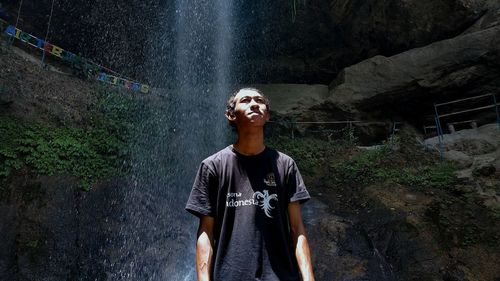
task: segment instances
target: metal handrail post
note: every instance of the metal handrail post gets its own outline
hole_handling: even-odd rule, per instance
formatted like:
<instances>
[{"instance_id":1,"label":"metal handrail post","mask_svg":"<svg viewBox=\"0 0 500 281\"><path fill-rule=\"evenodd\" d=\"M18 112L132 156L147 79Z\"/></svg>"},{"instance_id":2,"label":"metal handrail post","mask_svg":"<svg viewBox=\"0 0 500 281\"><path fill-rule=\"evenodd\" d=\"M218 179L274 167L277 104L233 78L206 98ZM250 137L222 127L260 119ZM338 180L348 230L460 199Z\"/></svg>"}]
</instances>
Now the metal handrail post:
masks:
<instances>
[{"instance_id":1,"label":"metal handrail post","mask_svg":"<svg viewBox=\"0 0 500 281\"><path fill-rule=\"evenodd\" d=\"M436 118L435 116L436 127L438 134L439 145L440 159L443 160L443 144L444 138L443 133L440 122L439 117L438 111L437 109L437 105L434 103Z\"/></svg>"},{"instance_id":2,"label":"metal handrail post","mask_svg":"<svg viewBox=\"0 0 500 281\"><path fill-rule=\"evenodd\" d=\"M436 129L438 136L439 145L438 146L438 150L440 154L440 160L443 160L443 154L442 150L443 144L442 146L441 132L442 134L438 119L438 117L435 118L436 125Z\"/></svg>"},{"instance_id":3,"label":"metal handrail post","mask_svg":"<svg viewBox=\"0 0 500 281\"><path fill-rule=\"evenodd\" d=\"M495 106L496 114L497 123L499 128L500 128L500 116L499 112L498 105L496 98L496 95L494 94L492 94Z\"/></svg>"},{"instance_id":4,"label":"metal handrail post","mask_svg":"<svg viewBox=\"0 0 500 281\"><path fill-rule=\"evenodd\" d=\"M55 0L53 0L51 5L51 9L49 19L48 21L46 34L45 38L45 42L49 41L48 40L48 36L49 36L51 22L53 14ZM46 52L44 48L42 51L41 65L43 69L44 67L45 69L45 62Z\"/></svg>"},{"instance_id":5,"label":"metal handrail post","mask_svg":"<svg viewBox=\"0 0 500 281\"><path fill-rule=\"evenodd\" d=\"M392 132L391 131L390 142L390 146L393 147L394 138L396 126L396 122L393 121Z\"/></svg>"},{"instance_id":6,"label":"metal handrail post","mask_svg":"<svg viewBox=\"0 0 500 281\"><path fill-rule=\"evenodd\" d=\"M21 0L19 4L18 12L15 25L15 31L18 27L19 21L20 16L23 3L23 0ZM9 44L12 45L16 36L12 36L9 40Z\"/></svg>"}]
</instances>

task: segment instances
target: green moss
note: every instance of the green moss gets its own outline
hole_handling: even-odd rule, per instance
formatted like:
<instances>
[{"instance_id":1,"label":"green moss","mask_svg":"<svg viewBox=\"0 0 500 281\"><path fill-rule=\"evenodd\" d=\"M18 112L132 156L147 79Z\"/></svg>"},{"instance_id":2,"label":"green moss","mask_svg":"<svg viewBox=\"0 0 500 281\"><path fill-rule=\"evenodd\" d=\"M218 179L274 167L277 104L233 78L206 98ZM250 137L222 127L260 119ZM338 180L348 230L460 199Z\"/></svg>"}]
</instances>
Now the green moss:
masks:
<instances>
[{"instance_id":1,"label":"green moss","mask_svg":"<svg viewBox=\"0 0 500 281\"><path fill-rule=\"evenodd\" d=\"M118 174L120 166L118 159L123 156L120 152L125 145L124 141L107 131L100 128L91 128L85 129L70 127L61 128L42 125L6 117L0 117L0 179L5 179L14 171L24 166L28 166L37 173L43 175L52 175L56 173L67 173L81 178L83 188L87 189L97 180Z\"/></svg>"},{"instance_id":2,"label":"green moss","mask_svg":"<svg viewBox=\"0 0 500 281\"><path fill-rule=\"evenodd\" d=\"M457 179L455 175L457 169L454 164L446 163L441 163L434 165L430 166L426 166L422 168L405 171L404 173L399 174L398 178L398 182L408 185L418 186L425 187L446 188L454 185L457 183Z\"/></svg>"},{"instance_id":3,"label":"green moss","mask_svg":"<svg viewBox=\"0 0 500 281\"><path fill-rule=\"evenodd\" d=\"M42 175L52 175L58 173L65 173L73 175L81 179L82 188L88 190L96 181L118 175L125 168L122 164L128 155L128 142L130 138L130 132L136 122L138 115L144 108L144 103L124 93L101 86L97 86L91 98L92 101L85 115L85 121L83 126L68 125L64 127L34 123L7 117L0 117L0 182L4 181L14 171L26 166L36 173Z\"/></svg>"},{"instance_id":4,"label":"green moss","mask_svg":"<svg viewBox=\"0 0 500 281\"><path fill-rule=\"evenodd\" d=\"M411 159L403 152L393 150L389 144L370 150L358 150L352 145L348 145L343 141L325 141L316 139L302 138L294 139L279 137L271 139L268 143L293 157L297 162L303 174L315 175L321 172L329 183L333 186L358 184L362 185L387 182L393 182L410 186L441 188L452 186L456 183L455 171L456 167L449 163L419 161L422 159Z\"/></svg>"},{"instance_id":5,"label":"green moss","mask_svg":"<svg viewBox=\"0 0 500 281\"><path fill-rule=\"evenodd\" d=\"M268 139L267 144L268 145L286 153L292 157L297 163L302 173L309 174L310 175L315 174L325 160L334 156L336 146L334 144L320 140L311 138L299 138L293 139L285 137L276 137Z\"/></svg>"}]
</instances>

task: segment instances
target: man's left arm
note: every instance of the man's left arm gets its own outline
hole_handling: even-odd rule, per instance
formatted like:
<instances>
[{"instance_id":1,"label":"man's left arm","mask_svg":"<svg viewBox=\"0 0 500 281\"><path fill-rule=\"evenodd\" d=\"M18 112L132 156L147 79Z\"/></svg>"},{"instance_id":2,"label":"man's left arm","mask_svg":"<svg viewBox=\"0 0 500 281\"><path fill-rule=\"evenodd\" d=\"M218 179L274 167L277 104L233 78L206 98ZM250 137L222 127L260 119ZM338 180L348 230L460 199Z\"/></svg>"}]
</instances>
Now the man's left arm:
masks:
<instances>
[{"instance_id":1,"label":"man's left arm","mask_svg":"<svg viewBox=\"0 0 500 281\"><path fill-rule=\"evenodd\" d=\"M289 219L291 230L291 234L295 249L295 253L300 271L302 276L303 281L315 281L314 277L310 252L310 250L306 236L305 229L303 224L300 206L300 202L291 202L288 206Z\"/></svg>"}]
</instances>

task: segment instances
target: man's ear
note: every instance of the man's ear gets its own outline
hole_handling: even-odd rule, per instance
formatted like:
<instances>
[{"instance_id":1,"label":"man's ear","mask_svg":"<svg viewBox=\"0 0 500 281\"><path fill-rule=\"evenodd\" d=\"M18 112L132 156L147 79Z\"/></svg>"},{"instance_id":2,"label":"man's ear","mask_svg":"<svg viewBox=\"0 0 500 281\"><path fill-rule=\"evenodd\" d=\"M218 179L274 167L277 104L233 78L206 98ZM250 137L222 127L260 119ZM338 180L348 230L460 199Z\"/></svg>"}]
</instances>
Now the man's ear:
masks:
<instances>
[{"instance_id":1,"label":"man's ear","mask_svg":"<svg viewBox=\"0 0 500 281\"><path fill-rule=\"evenodd\" d=\"M234 122L236 118L235 114L230 112L231 111L226 111L225 114L226 118L231 122Z\"/></svg>"}]
</instances>

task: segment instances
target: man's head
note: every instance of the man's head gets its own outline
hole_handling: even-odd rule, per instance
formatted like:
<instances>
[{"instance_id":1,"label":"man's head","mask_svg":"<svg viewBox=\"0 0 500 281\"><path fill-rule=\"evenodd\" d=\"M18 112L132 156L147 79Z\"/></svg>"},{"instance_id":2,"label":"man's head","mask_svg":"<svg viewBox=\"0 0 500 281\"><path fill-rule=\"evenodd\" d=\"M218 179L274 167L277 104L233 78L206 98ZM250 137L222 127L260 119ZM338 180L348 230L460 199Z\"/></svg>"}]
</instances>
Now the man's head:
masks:
<instances>
[{"instance_id":1,"label":"man's head","mask_svg":"<svg viewBox=\"0 0 500 281\"><path fill-rule=\"evenodd\" d=\"M231 125L237 128L241 126L263 126L269 119L269 104L268 100L261 91L255 88L242 88L233 93L227 102L226 115Z\"/></svg>"}]
</instances>

